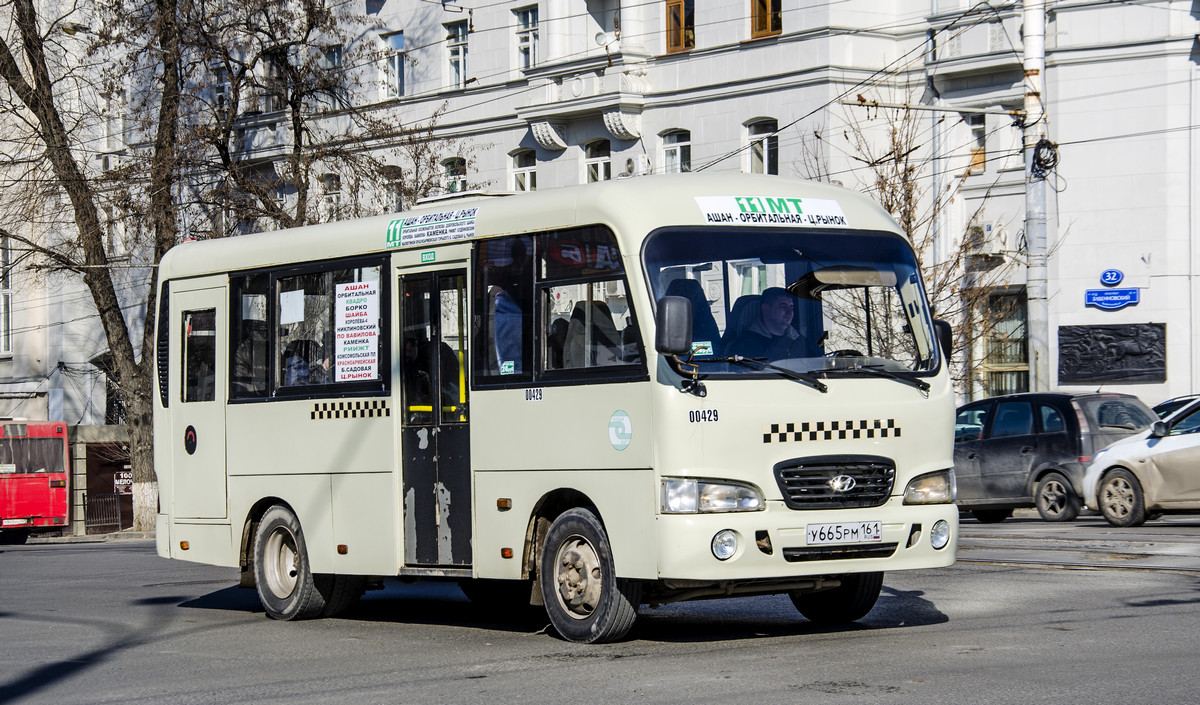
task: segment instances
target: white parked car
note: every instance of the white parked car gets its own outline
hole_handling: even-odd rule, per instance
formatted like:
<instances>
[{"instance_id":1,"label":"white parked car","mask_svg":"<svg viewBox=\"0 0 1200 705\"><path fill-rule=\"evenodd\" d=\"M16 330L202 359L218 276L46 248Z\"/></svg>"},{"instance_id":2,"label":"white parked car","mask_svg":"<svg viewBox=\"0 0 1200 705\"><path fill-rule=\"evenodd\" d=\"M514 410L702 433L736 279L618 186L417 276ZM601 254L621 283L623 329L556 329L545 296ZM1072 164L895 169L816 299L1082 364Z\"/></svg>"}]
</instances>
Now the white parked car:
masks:
<instances>
[{"instance_id":1,"label":"white parked car","mask_svg":"<svg viewBox=\"0 0 1200 705\"><path fill-rule=\"evenodd\" d=\"M1115 442L1096 454L1082 481L1083 499L1088 508L1099 511L1113 526L1136 526L1159 514L1200 512L1200 401L1195 401L1161 421L1156 422L1147 430Z\"/></svg>"}]
</instances>

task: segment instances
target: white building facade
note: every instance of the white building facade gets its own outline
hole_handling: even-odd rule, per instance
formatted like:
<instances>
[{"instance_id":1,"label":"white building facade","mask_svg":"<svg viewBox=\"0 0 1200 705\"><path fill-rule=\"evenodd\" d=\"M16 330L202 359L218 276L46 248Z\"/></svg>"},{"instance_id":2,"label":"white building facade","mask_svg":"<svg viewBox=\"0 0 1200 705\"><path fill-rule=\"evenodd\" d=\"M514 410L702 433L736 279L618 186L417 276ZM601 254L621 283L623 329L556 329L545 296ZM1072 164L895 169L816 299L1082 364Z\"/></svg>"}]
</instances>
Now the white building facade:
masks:
<instances>
[{"instance_id":1,"label":"white building facade","mask_svg":"<svg viewBox=\"0 0 1200 705\"><path fill-rule=\"evenodd\" d=\"M1063 0L1045 2L1044 133L1054 145L1047 174L1045 345L1030 349L1026 291L1030 250L1025 223L1028 171L1022 140L1029 126L1009 111L1022 111L1026 96L1022 2L982 4L959 0L745 0L715 4L683 0L544 0L537 2L366 0L362 10L373 26L357 40L372 43L379 60L347 69L365 74L369 88L352 98L357 107L409 124L438 113L435 136L471 147L445 156L445 189L529 190L673 171L740 171L832 179L859 190L873 179L848 131L880 120L859 102L922 105L914 147L928 167L920 175L930 203L937 201L932 259L951 257L965 236L980 232L978 259L999 276L986 284L1006 307L1003 322L969 351L972 380L962 391L969 398L1030 388L1030 365L1044 365L1038 388L1131 392L1151 403L1200 389L1200 279L1200 212L1194 175L1200 172L1200 83L1197 17L1189 0L1132 0L1122 3ZM0 391L60 387L63 401L44 410L85 419L97 395L95 381L83 400L57 364L85 362L103 353L96 337L75 343L55 336L55 316L79 318L79 310L47 305L44 322L24 322L51 291L14 292L6 323L13 335L0 368ZM267 113L246 119L247 144L263 143L251 134L270 121ZM983 280L961 273L963 287Z\"/></svg>"}]
</instances>

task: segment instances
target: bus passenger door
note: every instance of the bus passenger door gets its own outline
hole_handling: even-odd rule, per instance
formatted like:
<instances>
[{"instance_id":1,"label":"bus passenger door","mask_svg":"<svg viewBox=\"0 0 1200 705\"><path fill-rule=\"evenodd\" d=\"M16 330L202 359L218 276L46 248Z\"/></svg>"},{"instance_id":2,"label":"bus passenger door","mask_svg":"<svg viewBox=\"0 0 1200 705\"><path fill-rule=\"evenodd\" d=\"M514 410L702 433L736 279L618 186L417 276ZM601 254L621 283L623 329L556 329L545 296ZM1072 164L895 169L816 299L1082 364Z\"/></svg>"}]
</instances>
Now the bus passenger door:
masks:
<instances>
[{"instance_id":1,"label":"bus passenger door","mask_svg":"<svg viewBox=\"0 0 1200 705\"><path fill-rule=\"evenodd\" d=\"M170 290L170 348L173 352L169 377L171 398L173 481L172 512L175 517L218 519L226 517L225 397L226 393L226 311L229 296L225 287L213 287L186 291Z\"/></svg>"},{"instance_id":2,"label":"bus passenger door","mask_svg":"<svg viewBox=\"0 0 1200 705\"><path fill-rule=\"evenodd\" d=\"M404 532L404 564L415 566L467 567L472 563L472 510L469 447L469 423L466 337L467 333L466 272L462 269L404 274L400 279L402 413L401 426Z\"/></svg>"}]
</instances>

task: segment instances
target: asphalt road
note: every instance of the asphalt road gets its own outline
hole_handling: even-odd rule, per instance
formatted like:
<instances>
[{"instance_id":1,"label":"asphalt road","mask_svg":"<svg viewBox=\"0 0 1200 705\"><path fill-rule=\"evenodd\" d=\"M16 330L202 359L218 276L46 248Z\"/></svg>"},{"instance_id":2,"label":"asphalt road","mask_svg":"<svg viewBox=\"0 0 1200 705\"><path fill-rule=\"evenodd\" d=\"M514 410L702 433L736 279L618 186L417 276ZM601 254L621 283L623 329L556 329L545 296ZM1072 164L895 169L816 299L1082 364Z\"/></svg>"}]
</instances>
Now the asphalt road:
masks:
<instances>
[{"instance_id":1,"label":"asphalt road","mask_svg":"<svg viewBox=\"0 0 1200 705\"><path fill-rule=\"evenodd\" d=\"M948 569L888 574L877 608L853 628L822 630L801 619L785 596L718 600L644 609L628 642L586 647L561 641L539 621L489 613L470 604L452 584L390 582L344 618L285 624L266 619L253 591L237 589L234 571L159 559L150 541L38 544L0 548L0 703L646 703L1195 703L1200 696L1200 517L1168 519L1133 530L1115 530L1094 516L1066 525L1018 517L993 526L964 521L959 564Z\"/></svg>"}]
</instances>

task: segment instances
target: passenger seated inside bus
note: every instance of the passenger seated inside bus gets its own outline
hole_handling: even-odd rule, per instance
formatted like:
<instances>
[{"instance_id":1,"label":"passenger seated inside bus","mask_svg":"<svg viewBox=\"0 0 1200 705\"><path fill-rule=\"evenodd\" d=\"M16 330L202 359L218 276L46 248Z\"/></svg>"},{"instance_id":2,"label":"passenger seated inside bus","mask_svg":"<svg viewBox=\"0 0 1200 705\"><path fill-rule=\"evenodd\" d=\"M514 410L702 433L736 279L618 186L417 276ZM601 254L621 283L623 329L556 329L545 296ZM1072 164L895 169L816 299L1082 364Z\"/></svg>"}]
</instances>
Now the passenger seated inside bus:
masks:
<instances>
[{"instance_id":1,"label":"passenger seated inside bus","mask_svg":"<svg viewBox=\"0 0 1200 705\"><path fill-rule=\"evenodd\" d=\"M740 297L735 303L730 315L730 325L726 332L724 345L725 355L775 360L790 357L809 357L822 355L807 340L803 339L794 322L797 301L795 297L781 287L770 287L759 296L749 295Z\"/></svg>"},{"instance_id":2,"label":"passenger seated inside bus","mask_svg":"<svg viewBox=\"0 0 1200 705\"><path fill-rule=\"evenodd\" d=\"M322 346L314 340L300 339L288 342L283 355L283 366L284 386L323 384L328 382L328 373L330 366L330 359L323 354Z\"/></svg>"},{"instance_id":3,"label":"passenger seated inside bus","mask_svg":"<svg viewBox=\"0 0 1200 705\"><path fill-rule=\"evenodd\" d=\"M621 356L621 341L609 308L603 301L593 301L590 305L586 302L580 301L575 304L568 327L564 349L564 366L571 369L619 364L623 363Z\"/></svg>"}]
</instances>

